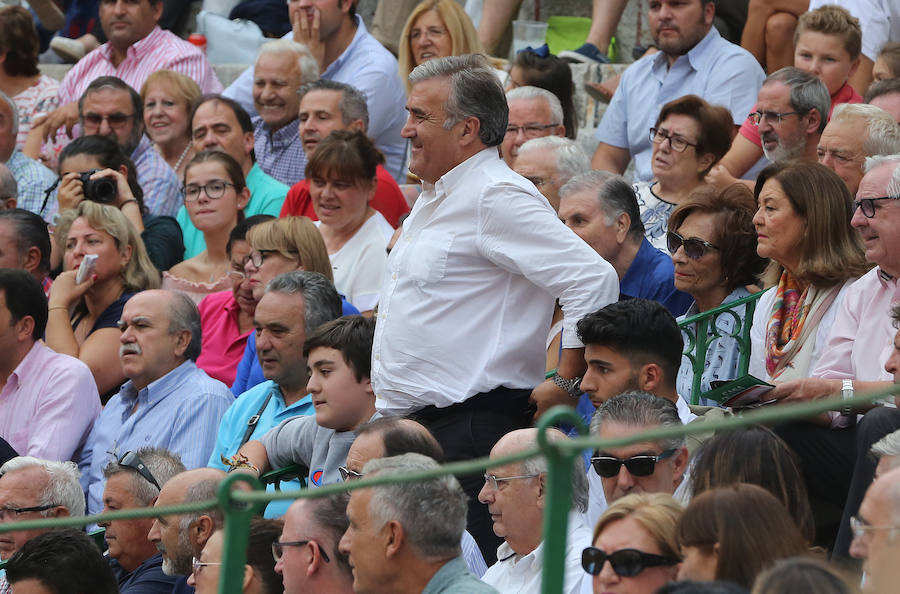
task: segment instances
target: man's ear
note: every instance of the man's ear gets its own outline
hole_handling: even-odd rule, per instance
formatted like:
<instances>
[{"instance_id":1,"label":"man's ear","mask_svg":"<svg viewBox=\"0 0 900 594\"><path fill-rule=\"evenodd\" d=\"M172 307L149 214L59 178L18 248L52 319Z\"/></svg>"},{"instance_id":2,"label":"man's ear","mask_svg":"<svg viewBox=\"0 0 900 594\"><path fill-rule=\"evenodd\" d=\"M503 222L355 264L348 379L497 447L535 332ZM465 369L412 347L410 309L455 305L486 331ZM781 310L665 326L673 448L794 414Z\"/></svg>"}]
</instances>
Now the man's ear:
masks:
<instances>
[{"instance_id":1,"label":"man's ear","mask_svg":"<svg viewBox=\"0 0 900 594\"><path fill-rule=\"evenodd\" d=\"M322 557L317 543L313 541L309 541L305 546L305 548L309 554L309 561L306 568L306 573L307 577L311 577L324 566L325 561Z\"/></svg>"},{"instance_id":2,"label":"man's ear","mask_svg":"<svg viewBox=\"0 0 900 594\"><path fill-rule=\"evenodd\" d=\"M382 529L385 546L385 556L387 559L398 556L405 543L405 533L402 525L394 519L387 522Z\"/></svg>"},{"instance_id":3,"label":"man's ear","mask_svg":"<svg viewBox=\"0 0 900 594\"><path fill-rule=\"evenodd\" d=\"M15 334L18 342L23 342L32 340L32 335L35 323L32 316L28 315L19 320L15 325L16 329Z\"/></svg>"},{"instance_id":4,"label":"man's ear","mask_svg":"<svg viewBox=\"0 0 900 594\"><path fill-rule=\"evenodd\" d=\"M638 386L640 390L653 394L662 385L664 375L661 367L655 363L648 363L641 367L638 376Z\"/></svg>"},{"instance_id":5,"label":"man's ear","mask_svg":"<svg viewBox=\"0 0 900 594\"><path fill-rule=\"evenodd\" d=\"M689 453L687 447L680 447L673 457L673 477L674 487L676 487L680 484L682 480L689 461Z\"/></svg>"},{"instance_id":6,"label":"man's ear","mask_svg":"<svg viewBox=\"0 0 900 594\"><path fill-rule=\"evenodd\" d=\"M469 116L464 119L462 123L462 128L460 140L460 144L465 147L466 147L476 142L480 142L479 134L481 125L480 121L477 117Z\"/></svg>"},{"instance_id":7,"label":"man's ear","mask_svg":"<svg viewBox=\"0 0 900 594\"><path fill-rule=\"evenodd\" d=\"M68 517L71 515L69 510L65 507L60 505L61 506L57 506L53 509L52 516L56 518Z\"/></svg>"},{"instance_id":8,"label":"man's ear","mask_svg":"<svg viewBox=\"0 0 900 594\"><path fill-rule=\"evenodd\" d=\"M164 4L161 0L155 3L155 4L151 2L151 8L153 12L153 18L156 23L158 23L163 13L163 4Z\"/></svg>"},{"instance_id":9,"label":"man's ear","mask_svg":"<svg viewBox=\"0 0 900 594\"><path fill-rule=\"evenodd\" d=\"M350 131L357 131L365 133L366 130L364 121L361 119L356 119L351 121L347 128Z\"/></svg>"},{"instance_id":10,"label":"man's ear","mask_svg":"<svg viewBox=\"0 0 900 594\"><path fill-rule=\"evenodd\" d=\"M3 208L1 210L9 209L13 209L17 207L17 199L14 197L9 197L4 200Z\"/></svg>"},{"instance_id":11,"label":"man's ear","mask_svg":"<svg viewBox=\"0 0 900 594\"><path fill-rule=\"evenodd\" d=\"M195 551L200 551L206 543L214 531L213 519L207 515L201 515L189 526L189 538Z\"/></svg>"},{"instance_id":12,"label":"man's ear","mask_svg":"<svg viewBox=\"0 0 900 594\"><path fill-rule=\"evenodd\" d=\"M536 503L539 509L544 509L546 500L546 473L541 473L538 478L538 491Z\"/></svg>"},{"instance_id":13,"label":"man's ear","mask_svg":"<svg viewBox=\"0 0 900 594\"><path fill-rule=\"evenodd\" d=\"M242 581L243 585L243 590L244 592L248 591L248 587L250 583L255 577L255 572L252 566L248 563L249 564L245 564L245 569Z\"/></svg>"},{"instance_id":14,"label":"man's ear","mask_svg":"<svg viewBox=\"0 0 900 594\"><path fill-rule=\"evenodd\" d=\"M626 242L631 223L630 216L624 212L619 214L615 222L616 242L620 245Z\"/></svg>"},{"instance_id":15,"label":"man's ear","mask_svg":"<svg viewBox=\"0 0 900 594\"><path fill-rule=\"evenodd\" d=\"M805 131L808 135L818 133L819 128L822 120L822 116L817 109L813 108L808 112L809 121Z\"/></svg>"},{"instance_id":16,"label":"man's ear","mask_svg":"<svg viewBox=\"0 0 900 594\"><path fill-rule=\"evenodd\" d=\"M192 335L190 330L185 329L175 333L176 338L175 347L175 355L178 357L183 357L190 344Z\"/></svg>"}]
</instances>

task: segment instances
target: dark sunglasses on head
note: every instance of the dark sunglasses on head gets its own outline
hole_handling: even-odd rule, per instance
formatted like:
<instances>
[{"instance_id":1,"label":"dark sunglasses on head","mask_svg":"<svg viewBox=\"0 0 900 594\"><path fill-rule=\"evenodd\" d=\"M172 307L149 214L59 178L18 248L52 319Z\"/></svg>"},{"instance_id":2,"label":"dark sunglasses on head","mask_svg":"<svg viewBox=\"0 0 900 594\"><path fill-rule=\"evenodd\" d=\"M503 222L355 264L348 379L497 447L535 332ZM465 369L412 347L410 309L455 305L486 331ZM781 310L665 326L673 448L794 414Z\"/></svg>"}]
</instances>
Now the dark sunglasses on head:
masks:
<instances>
[{"instance_id":1,"label":"dark sunglasses on head","mask_svg":"<svg viewBox=\"0 0 900 594\"><path fill-rule=\"evenodd\" d=\"M674 558L666 557L659 555L646 553L635 549L622 549L609 554L595 547L588 547L583 550L582 557L582 567L589 574L595 576L600 574L607 560L609 561L615 573L622 577L634 577L638 575L645 569L651 567L677 565L681 560Z\"/></svg>"},{"instance_id":2,"label":"dark sunglasses on head","mask_svg":"<svg viewBox=\"0 0 900 594\"><path fill-rule=\"evenodd\" d=\"M141 459L138 454L132 451L128 451L118 461L119 466L127 467L136 471L159 490L161 490L160 485Z\"/></svg>"},{"instance_id":3,"label":"dark sunglasses on head","mask_svg":"<svg viewBox=\"0 0 900 594\"><path fill-rule=\"evenodd\" d=\"M664 451L657 455L638 455L626 459L622 459L611 456L604 456L598 455L591 458L591 464L599 476L606 478L611 478L617 476L623 464L631 475L638 477L644 477L652 475L655 470L655 466L658 461L671 457L678 449L673 448Z\"/></svg>"},{"instance_id":4,"label":"dark sunglasses on head","mask_svg":"<svg viewBox=\"0 0 900 594\"><path fill-rule=\"evenodd\" d=\"M676 232L668 232L666 236L668 250L674 255L680 247L684 247L685 254L688 258L697 260L702 258L710 248L718 251L718 247L706 241L696 238L692 238L686 239Z\"/></svg>"}]
</instances>

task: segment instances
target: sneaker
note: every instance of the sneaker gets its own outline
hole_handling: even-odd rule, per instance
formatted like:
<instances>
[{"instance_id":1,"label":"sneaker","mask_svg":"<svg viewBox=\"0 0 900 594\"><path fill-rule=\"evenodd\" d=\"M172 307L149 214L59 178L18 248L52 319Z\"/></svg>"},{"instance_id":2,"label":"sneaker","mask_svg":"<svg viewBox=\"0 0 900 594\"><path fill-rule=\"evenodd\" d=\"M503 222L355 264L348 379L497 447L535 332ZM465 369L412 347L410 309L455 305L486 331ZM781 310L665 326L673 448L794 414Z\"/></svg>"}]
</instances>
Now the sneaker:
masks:
<instances>
[{"instance_id":1,"label":"sneaker","mask_svg":"<svg viewBox=\"0 0 900 594\"><path fill-rule=\"evenodd\" d=\"M51 40L50 45L51 49L67 63L77 63L86 53L84 44L77 40L64 37L56 36Z\"/></svg>"},{"instance_id":2,"label":"sneaker","mask_svg":"<svg viewBox=\"0 0 900 594\"><path fill-rule=\"evenodd\" d=\"M566 50L559 53L558 57L574 62L590 64L606 64L610 63L610 59L606 54L602 52L594 45L590 43L585 43L580 47L573 51Z\"/></svg>"},{"instance_id":3,"label":"sneaker","mask_svg":"<svg viewBox=\"0 0 900 594\"><path fill-rule=\"evenodd\" d=\"M54 0L29 0L28 4L34 11L44 29L51 31L56 31L63 28L65 24L65 16Z\"/></svg>"}]
</instances>

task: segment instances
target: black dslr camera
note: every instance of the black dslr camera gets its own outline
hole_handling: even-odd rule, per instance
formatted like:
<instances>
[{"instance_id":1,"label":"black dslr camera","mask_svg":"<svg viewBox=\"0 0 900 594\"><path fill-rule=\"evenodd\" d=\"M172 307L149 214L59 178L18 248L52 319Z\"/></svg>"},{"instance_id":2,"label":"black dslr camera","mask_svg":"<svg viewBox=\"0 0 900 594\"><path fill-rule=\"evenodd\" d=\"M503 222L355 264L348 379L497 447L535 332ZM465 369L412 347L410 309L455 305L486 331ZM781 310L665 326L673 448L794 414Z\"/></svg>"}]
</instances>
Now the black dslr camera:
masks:
<instances>
[{"instance_id":1,"label":"black dslr camera","mask_svg":"<svg viewBox=\"0 0 900 594\"><path fill-rule=\"evenodd\" d=\"M111 204L115 203L117 195L117 181L112 177L104 177L93 180L89 178L100 169L92 169L92 170L80 173L80 179L82 183L85 199L104 204Z\"/></svg>"}]
</instances>

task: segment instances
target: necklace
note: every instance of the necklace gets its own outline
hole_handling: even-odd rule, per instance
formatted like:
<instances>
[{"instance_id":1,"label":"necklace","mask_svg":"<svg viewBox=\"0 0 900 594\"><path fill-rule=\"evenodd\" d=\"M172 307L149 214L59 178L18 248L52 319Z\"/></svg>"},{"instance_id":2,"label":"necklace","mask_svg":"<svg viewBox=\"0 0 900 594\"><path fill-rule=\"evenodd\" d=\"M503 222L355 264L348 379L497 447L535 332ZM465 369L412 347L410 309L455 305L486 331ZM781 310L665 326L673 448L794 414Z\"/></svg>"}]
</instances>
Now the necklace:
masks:
<instances>
[{"instance_id":1,"label":"necklace","mask_svg":"<svg viewBox=\"0 0 900 594\"><path fill-rule=\"evenodd\" d=\"M190 140L185 147L181 155L172 168L177 173L184 159L189 152L192 146ZM154 148L160 155L164 157L159 145L157 143L153 143Z\"/></svg>"}]
</instances>

